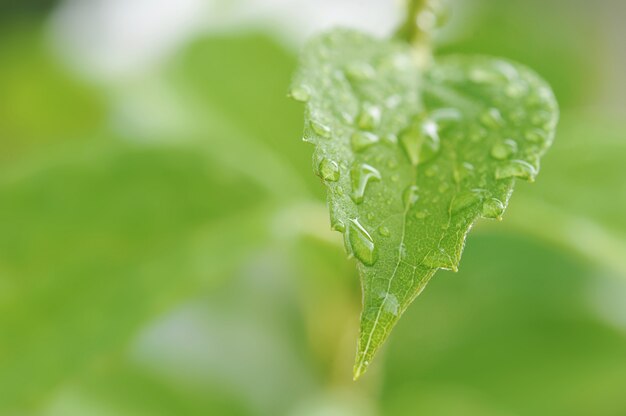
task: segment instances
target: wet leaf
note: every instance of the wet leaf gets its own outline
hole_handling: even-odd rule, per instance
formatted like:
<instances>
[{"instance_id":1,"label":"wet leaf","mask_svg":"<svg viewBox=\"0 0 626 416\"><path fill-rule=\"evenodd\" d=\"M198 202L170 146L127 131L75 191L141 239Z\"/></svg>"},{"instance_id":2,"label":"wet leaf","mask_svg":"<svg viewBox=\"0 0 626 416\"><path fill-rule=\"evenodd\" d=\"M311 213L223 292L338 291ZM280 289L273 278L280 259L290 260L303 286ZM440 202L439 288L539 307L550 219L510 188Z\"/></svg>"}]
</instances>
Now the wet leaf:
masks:
<instances>
[{"instance_id":1,"label":"wet leaf","mask_svg":"<svg viewBox=\"0 0 626 416\"><path fill-rule=\"evenodd\" d=\"M410 46L400 42L376 39L354 31L338 30L314 39L306 49L290 95L306 104L304 140L315 145L314 168L327 187L332 227L343 233L347 252L357 259L363 287L363 307L354 376L358 378L363 373L401 315L438 269L457 270L467 232L479 217L500 219L510 198L516 179L534 180L539 170L539 159L551 144L558 116L557 104L549 87L534 73L523 66L500 59L477 56L441 56L424 70Z\"/></svg>"}]
</instances>

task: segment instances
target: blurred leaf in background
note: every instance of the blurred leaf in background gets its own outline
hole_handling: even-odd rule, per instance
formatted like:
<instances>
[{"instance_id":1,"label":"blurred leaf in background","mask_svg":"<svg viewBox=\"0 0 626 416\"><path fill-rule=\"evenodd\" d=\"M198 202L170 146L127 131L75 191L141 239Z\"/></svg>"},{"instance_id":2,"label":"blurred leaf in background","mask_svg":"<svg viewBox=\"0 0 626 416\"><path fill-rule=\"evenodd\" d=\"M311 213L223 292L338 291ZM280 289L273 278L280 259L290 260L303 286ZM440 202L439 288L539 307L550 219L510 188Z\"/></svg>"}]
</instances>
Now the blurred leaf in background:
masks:
<instances>
[{"instance_id":1,"label":"blurred leaf in background","mask_svg":"<svg viewBox=\"0 0 626 416\"><path fill-rule=\"evenodd\" d=\"M52 51L45 7L32 11L21 2L3 3L0 15L0 415L11 415L388 415L422 413L432 415L624 415L626 406L621 387L626 384L626 269L624 262L626 192L624 102L604 100L601 84L619 91L624 80L606 77L608 68L618 68L617 38L610 29L626 12L619 2L458 0L451 8L476 6L459 35L445 43L444 50L500 55L526 63L552 82L564 113L558 136L535 185L520 184L506 219L495 228L479 223L457 275L442 274L411 309L369 375L356 385L350 378L360 298L354 265L345 259L340 242L329 230L322 186L310 175L310 148L302 144L300 107L285 98L298 50L283 46L290 43L257 27L234 33L201 34L184 43L168 58L137 75L90 83ZM94 19L105 19L108 3L85 3Z\"/></svg>"}]
</instances>

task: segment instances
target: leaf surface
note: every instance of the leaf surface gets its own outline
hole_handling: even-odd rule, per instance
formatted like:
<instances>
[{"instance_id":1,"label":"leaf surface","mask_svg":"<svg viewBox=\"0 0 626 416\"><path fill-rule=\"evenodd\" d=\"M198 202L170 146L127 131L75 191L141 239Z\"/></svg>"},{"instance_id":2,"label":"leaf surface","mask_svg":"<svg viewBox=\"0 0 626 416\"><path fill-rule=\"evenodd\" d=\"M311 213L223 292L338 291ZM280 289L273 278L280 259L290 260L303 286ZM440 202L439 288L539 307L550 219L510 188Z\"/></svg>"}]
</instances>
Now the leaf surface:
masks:
<instances>
[{"instance_id":1,"label":"leaf surface","mask_svg":"<svg viewBox=\"0 0 626 416\"><path fill-rule=\"evenodd\" d=\"M336 30L313 40L307 47L290 94L295 99L306 103L304 140L315 145L314 169L327 186L332 228L343 233L347 252L358 260L363 292L363 306L354 375L356 379L363 373L401 315L438 269L457 270L467 232L479 217L500 219L510 198L516 178L533 181L539 170L539 159L551 144L558 116L557 104L549 87L534 73L523 66L500 59L478 56L450 56L438 58L426 69L422 69L410 45L390 40L379 40L354 31Z\"/></svg>"}]
</instances>

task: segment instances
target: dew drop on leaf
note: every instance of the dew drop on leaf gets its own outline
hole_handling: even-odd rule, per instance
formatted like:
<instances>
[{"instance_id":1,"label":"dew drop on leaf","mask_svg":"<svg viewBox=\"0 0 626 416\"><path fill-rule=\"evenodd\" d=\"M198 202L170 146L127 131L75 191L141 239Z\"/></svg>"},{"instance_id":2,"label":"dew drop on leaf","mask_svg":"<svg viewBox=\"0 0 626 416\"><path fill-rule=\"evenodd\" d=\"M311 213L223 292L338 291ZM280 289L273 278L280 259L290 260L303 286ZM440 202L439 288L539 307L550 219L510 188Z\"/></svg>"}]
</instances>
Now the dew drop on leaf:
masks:
<instances>
[{"instance_id":1,"label":"dew drop on leaf","mask_svg":"<svg viewBox=\"0 0 626 416\"><path fill-rule=\"evenodd\" d=\"M546 140L545 134L543 130L537 129L532 129L525 132L524 137L528 142L534 143L538 143L545 142Z\"/></svg>"},{"instance_id":2,"label":"dew drop on leaf","mask_svg":"<svg viewBox=\"0 0 626 416\"><path fill-rule=\"evenodd\" d=\"M495 176L497 180L498 179L518 178L533 181L537 174L537 170L533 166L527 162L522 160L513 160L503 166L497 167Z\"/></svg>"},{"instance_id":3,"label":"dew drop on leaf","mask_svg":"<svg viewBox=\"0 0 626 416\"><path fill-rule=\"evenodd\" d=\"M488 128L493 129L498 129L503 125L504 121L501 114L499 110L495 108L490 108L481 115L480 120L483 125Z\"/></svg>"},{"instance_id":4,"label":"dew drop on leaf","mask_svg":"<svg viewBox=\"0 0 626 416\"><path fill-rule=\"evenodd\" d=\"M473 82L479 84L487 84L496 83L500 81L500 75L488 69L484 68L473 68L469 73L469 79Z\"/></svg>"},{"instance_id":5,"label":"dew drop on leaf","mask_svg":"<svg viewBox=\"0 0 626 416\"><path fill-rule=\"evenodd\" d=\"M403 193L402 196L403 203L406 209L407 209L415 204L419 198L418 190L418 186L413 185L406 188Z\"/></svg>"},{"instance_id":6,"label":"dew drop on leaf","mask_svg":"<svg viewBox=\"0 0 626 416\"><path fill-rule=\"evenodd\" d=\"M400 258L405 259L406 259L408 255L406 245L407 244L401 243L399 249Z\"/></svg>"},{"instance_id":7,"label":"dew drop on leaf","mask_svg":"<svg viewBox=\"0 0 626 416\"><path fill-rule=\"evenodd\" d=\"M482 199L481 193L474 190L475 191L464 192L456 195L452 201L450 209L453 214L461 211L480 202Z\"/></svg>"},{"instance_id":8,"label":"dew drop on leaf","mask_svg":"<svg viewBox=\"0 0 626 416\"><path fill-rule=\"evenodd\" d=\"M331 229L334 231L342 232L342 233L346 230L344 222L342 220L338 219L333 217L331 217Z\"/></svg>"},{"instance_id":9,"label":"dew drop on leaf","mask_svg":"<svg viewBox=\"0 0 626 416\"><path fill-rule=\"evenodd\" d=\"M526 92L526 85L521 82L516 82L509 85L505 88L505 93L507 97L513 99L518 98L525 94Z\"/></svg>"},{"instance_id":10,"label":"dew drop on leaf","mask_svg":"<svg viewBox=\"0 0 626 416\"><path fill-rule=\"evenodd\" d=\"M385 226L380 226L378 229L379 234L384 237L389 237L391 234L389 228Z\"/></svg>"},{"instance_id":11,"label":"dew drop on leaf","mask_svg":"<svg viewBox=\"0 0 626 416\"><path fill-rule=\"evenodd\" d=\"M437 169L435 166L430 166L432 167L428 167L425 172L426 177L432 178L433 177L436 175L438 170Z\"/></svg>"},{"instance_id":12,"label":"dew drop on leaf","mask_svg":"<svg viewBox=\"0 0 626 416\"><path fill-rule=\"evenodd\" d=\"M372 66L366 63L352 63L346 67L345 72L346 76L352 81L364 81L369 80L375 77L376 72Z\"/></svg>"},{"instance_id":13,"label":"dew drop on leaf","mask_svg":"<svg viewBox=\"0 0 626 416\"><path fill-rule=\"evenodd\" d=\"M352 188L352 198L355 203L359 204L363 202L363 200L367 186L372 181L378 181L382 179L380 172L375 168L367 164L358 164L351 170Z\"/></svg>"},{"instance_id":14,"label":"dew drop on leaf","mask_svg":"<svg viewBox=\"0 0 626 416\"><path fill-rule=\"evenodd\" d=\"M331 136L331 129L327 126L314 120L311 120L310 125L312 130L318 135L323 138L330 138Z\"/></svg>"},{"instance_id":15,"label":"dew drop on leaf","mask_svg":"<svg viewBox=\"0 0 626 416\"><path fill-rule=\"evenodd\" d=\"M469 176L474 174L475 169L473 165L467 162L463 162L460 166L454 168L453 175L453 179L455 183L460 184L463 180Z\"/></svg>"},{"instance_id":16,"label":"dew drop on leaf","mask_svg":"<svg viewBox=\"0 0 626 416\"><path fill-rule=\"evenodd\" d=\"M294 100L300 102L304 102L302 103L309 101L311 93L310 89L308 86L304 85L300 85L292 88L289 94L289 98L290 97Z\"/></svg>"},{"instance_id":17,"label":"dew drop on leaf","mask_svg":"<svg viewBox=\"0 0 626 416\"><path fill-rule=\"evenodd\" d=\"M437 125L432 121L427 121L423 123L417 123L412 125L401 133L399 139L402 146L410 162L415 166L421 163L427 162L435 158L439 152L440 148L440 142L437 129Z\"/></svg>"},{"instance_id":18,"label":"dew drop on leaf","mask_svg":"<svg viewBox=\"0 0 626 416\"><path fill-rule=\"evenodd\" d=\"M517 145L515 141L508 139L504 141L496 143L492 148L490 153L493 158L499 160L504 160L510 158L517 150Z\"/></svg>"},{"instance_id":19,"label":"dew drop on leaf","mask_svg":"<svg viewBox=\"0 0 626 416\"><path fill-rule=\"evenodd\" d=\"M492 219L496 219L500 220L505 209L504 203L498 199L494 198L489 198L483 203L482 210L482 216L486 218Z\"/></svg>"},{"instance_id":20,"label":"dew drop on leaf","mask_svg":"<svg viewBox=\"0 0 626 416\"><path fill-rule=\"evenodd\" d=\"M430 118L437 122L454 122L459 121L463 118L461 112L455 108L442 108L435 110L430 113Z\"/></svg>"},{"instance_id":21,"label":"dew drop on leaf","mask_svg":"<svg viewBox=\"0 0 626 416\"><path fill-rule=\"evenodd\" d=\"M335 182L339 180L340 176L340 170L338 165L336 162L326 158L325 158L320 162L319 169L319 173L322 179L328 182Z\"/></svg>"},{"instance_id":22,"label":"dew drop on leaf","mask_svg":"<svg viewBox=\"0 0 626 416\"><path fill-rule=\"evenodd\" d=\"M348 238L351 248L351 250L355 257L364 264L368 266L374 265L377 259L375 245L371 236L359 222L358 219L351 219L349 225L348 234Z\"/></svg>"},{"instance_id":23,"label":"dew drop on leaf","mask_svg":"<svg viewBox=\"0 0 626 416\"><path fill-rule=\"evenodd\" d=\"M351 146L355 152L360 152L379 142L379 137L375 134L370 132L360 131L356 131L351 137Z\"/></svg>"},{"instance_id":24,"label":"dew drop on leaf","mask_svg":"<svg viewBox=\"0 0 626 416\"><path fill-rule=\"evenodd\" d=\"M377 128L380 123L382 111L378 106L366 105L361 111L357 119L357 124L360 129L367 130L373 130Z\"/></svg>"},{"instance_id":25,"label":"dew drop on leaf","mask_svg":"<svg viewBox=\"0 0 626 416\"><path fill-rule=\"evenodd\" d=\"M384 292L379 296L383 299L382 309L387 313L397 316L399 312L399 306L400 308L399 302L396 296L388 292Z\"/></svg>"},{"instance_id":26,"label":"dew drop on leaf","mask_svg":"<svg viewBox=\"0 0 626 416\"><path fill-rule=\"evenodd\" d=\"M532 116L531 121L535 126L544 128L545 125L550 121L551 115L551 114L545 111L538 111Z\"/></svg>"}]
</instances>

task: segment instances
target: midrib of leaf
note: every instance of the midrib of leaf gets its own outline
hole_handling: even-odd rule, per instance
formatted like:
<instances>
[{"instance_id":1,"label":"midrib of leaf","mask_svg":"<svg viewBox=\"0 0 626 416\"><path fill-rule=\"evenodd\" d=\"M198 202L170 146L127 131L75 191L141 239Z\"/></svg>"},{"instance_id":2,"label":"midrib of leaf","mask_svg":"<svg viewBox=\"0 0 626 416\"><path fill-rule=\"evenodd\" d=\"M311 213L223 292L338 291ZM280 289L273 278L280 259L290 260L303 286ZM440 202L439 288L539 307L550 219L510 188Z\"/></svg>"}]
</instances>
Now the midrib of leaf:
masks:
<instances>
[{"instance_id":1,"label":"midrib of leaf","mask_svg":"<svg viewBox=\"0 0 626 416\"><path fill-rule=\"evenodd\" d=\"M402 256L402 248L405 244L407 216L410 210L411 206L407 205L403 211L402 230L397 256L398 258L392 274L388 283L384 298L377 310L377 314L371 329L367 337L367 341L365 347L360 351L356 361L353 378L357 380L366 369L369 364L367 358L370 353L370 348L374 333L378 328L379 320L387 301L389 298L390 291L400 265L403 261ZM443 88L429 88L430 91L435 92L438 96L442 96L454 103L458 108L462 108L469 114L476 114L476 104L455 91ZM402 314L414 299L421 293L435 273L437 269L430 269L423 274L419 280L421 283L416 287L411 300L402 308L398 316ZM409 186L417 186L417 167L412 167L412 181ZM448 217L446 228L449 228L452 220L452 208L454 198L448 208ZM418 267L410 263L405 262L408 266L412 267L413 278L414 278ZM436 247L440 247L445 236L442 232ZM426 254L419 263L421 264L431 254L435 251L431 249L430 253ZM459 183L456 184L457 194L460 193L460 186ZM454 153L456 161L457 160L456 153Z\"/></svg>"},{"instance_id":2,"label":"midrib of leaf","mask_svg":"<svg viewBox=\"0 0 626 416\"><path fill-rule=\"evenodd\" d=\"M381 313L382 313L383 307L388 299L391 287L397 273L399 266L402 261L402 248L405 242L407 217L410 206L407 205L404 210L402 224L402 232L397 254L398 258L392 274L389 280L385 296L379 308L372 328L367 337L367 341L361 357L357 358L357 360L354 371L354 380L358 379L362 373L367 367L366 358L370 352L370 348L373 335L378 326ZM410 185L415 186L416 182L416 172L414 172L412 184ZM415 268L413 272L415 274Z\"/></svg>"}]
</instances>

